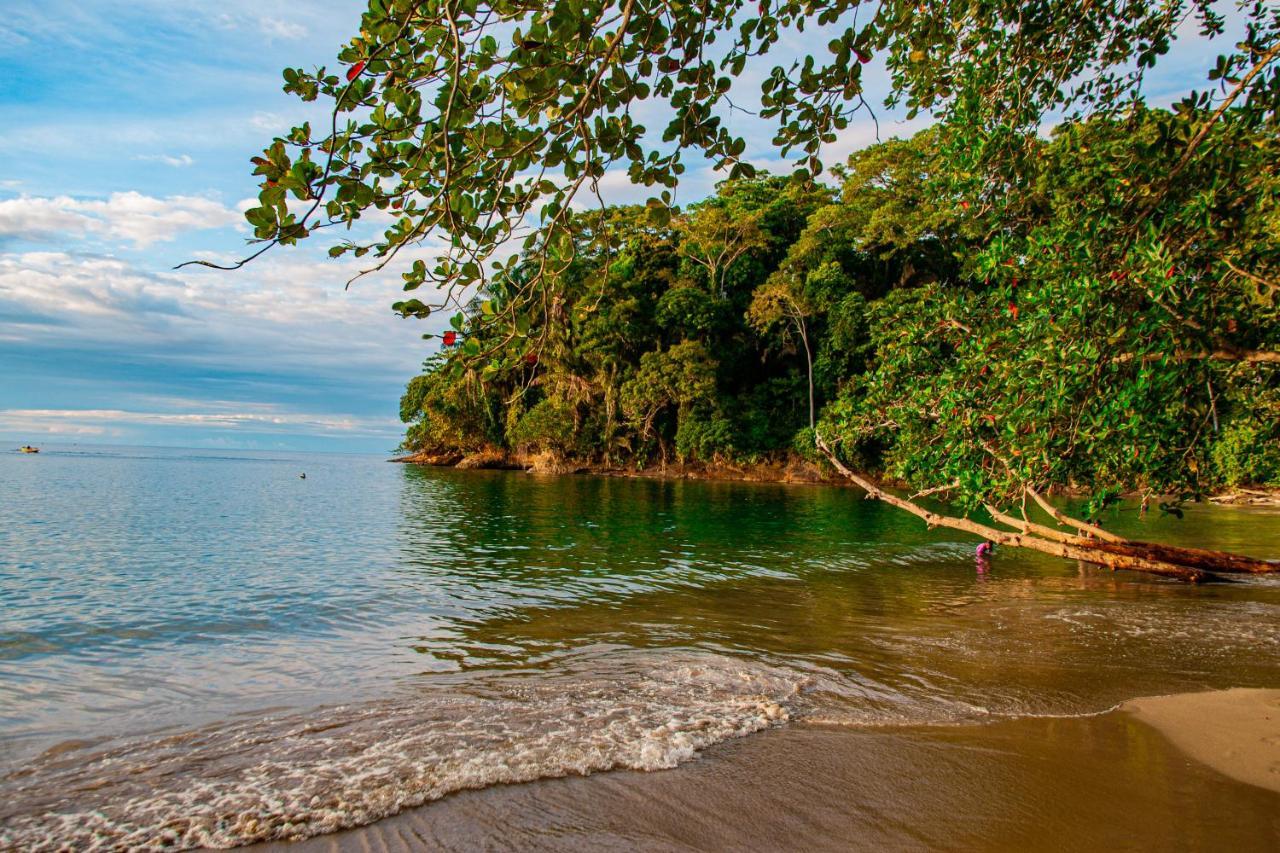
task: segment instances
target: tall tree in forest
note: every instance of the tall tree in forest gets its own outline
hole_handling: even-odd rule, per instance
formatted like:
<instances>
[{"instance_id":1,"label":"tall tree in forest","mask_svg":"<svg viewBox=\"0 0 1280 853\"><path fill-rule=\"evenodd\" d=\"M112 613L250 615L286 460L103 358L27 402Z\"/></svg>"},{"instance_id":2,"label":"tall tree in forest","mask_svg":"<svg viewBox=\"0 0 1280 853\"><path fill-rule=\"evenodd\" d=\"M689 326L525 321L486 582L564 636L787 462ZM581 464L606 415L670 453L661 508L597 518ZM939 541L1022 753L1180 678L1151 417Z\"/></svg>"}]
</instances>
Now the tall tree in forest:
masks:
<instances>
[{"instance_id":1,"label":"tall tree in forest","mask_svg":"<svg viewBox=\"0 0 1280 853\"><path fill-rule=\"evenodd\" d=\"M704 205L681 221L680 254L706 271L709 287L722 297L726 295L725 276L734 263L749 252L765 245L765 236L761 230L758 211L736 216L720 205Z\"/></svg>"},{"instance_id":2,"label":"tall tree in forest","mask_svg":"<svg viewBox=\"0 0 1280 853\"><path fill-rule=\"evenodd\" d=\"M787 333L793 330L801 345L806 359L808 388L808 413L810 429L814 428L816 421L814 377L814 355L808 331L808 323L813 314L813 308L804 297L787 280L773 279L754 293L748 315L753 326L763 333L768 333L780 325Z\"/></svg>"}]
</instances>

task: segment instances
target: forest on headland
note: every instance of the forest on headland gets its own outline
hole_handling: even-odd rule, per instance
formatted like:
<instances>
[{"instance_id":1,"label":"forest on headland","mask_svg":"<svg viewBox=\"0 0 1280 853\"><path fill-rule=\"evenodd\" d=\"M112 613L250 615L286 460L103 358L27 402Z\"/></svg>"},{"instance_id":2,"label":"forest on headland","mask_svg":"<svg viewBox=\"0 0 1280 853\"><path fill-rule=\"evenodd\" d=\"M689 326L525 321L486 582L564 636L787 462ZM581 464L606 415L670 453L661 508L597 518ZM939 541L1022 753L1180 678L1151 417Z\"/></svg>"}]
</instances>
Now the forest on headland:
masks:
<instances>
[{"instance_id":1,"label":"forest on headland","mask_svg":"<svg viewBox=\"0 0 1280 853\"><path fill-rule=\"evenodd\" d=\"M333 107L318 131L304 121L251 159L262 190L246 216L258 245L235 269L272 249L345 228L328 255L365 261L349 282L389 269L400 273L406 297L393 307L406 318L448 314L451 328L402 399L407 448L429 457L517 455L552 467L753 464L811 460L930 525L1095 564L1199 581L1223 572L1276 572L1280 565L1241 556L1120 539L1097 524L1099 512L1128 492L1146 508L1179 515L1183 504L1220 488L1280 480L1280 146L1280 7L1260 0L1054 0L669 2L646 0L369 0L359 31L338 53L344 70L285 68L285 92ZM905 119L931 119L929 130L869 146L832 171L822 154L858 121L877 122L864 73L887 88L881 103ZM724 178L712 197L677 208L673 194L692 158ZM769 161L786 163L787 176L760 174L737 114L773 126ZM600 187L613 176L652 193L641 207L606 207ZM1047 497L1063 489L1085 498L1074 517ZM1182 40L1196 40L1189 66L1167 57Z\"/></svg>"},{"instance_id":2,"label":"forest on headland","mask_svg":"<svg viewBox=\"0 0 1280 853\"><path fill-rule=\"evenodd\" d=\"M574 262L544 280L540 301L507 304L507 280L496 280L475 294L401 400L407 450L451 464L469 455L485 464L636 469L666 467L727 469L820 460L814 429L839 444L857 467L922 490L936 487L941 476L989 479L974 491L998 487L1012 464L1046 486L1082 488L1103 499L1131 490L1159 500L1245 485L1280 485L1280 372L1264 351L1280 347L1274 292L1231 269L1275 248L1278 140L1223 124L1212 161L1182 175L1160 204L1172 212L1130 245L1136 183L1155 187L1176 165L1179 150L1160 141L1188 133L1187 120L1168 111L1137 109L1127 116L1063 126L1049 139L1027 139L1025 187L987 205L969 202L946 158L947 132L939 127L858 150L837 172L837 186L766 176L724 181L715 194L660 222L643 206L610 207L603 221L588 212ZM495 369L475 357L518 336L527 342L524 356Z\"/></svg>"}]
</instances>

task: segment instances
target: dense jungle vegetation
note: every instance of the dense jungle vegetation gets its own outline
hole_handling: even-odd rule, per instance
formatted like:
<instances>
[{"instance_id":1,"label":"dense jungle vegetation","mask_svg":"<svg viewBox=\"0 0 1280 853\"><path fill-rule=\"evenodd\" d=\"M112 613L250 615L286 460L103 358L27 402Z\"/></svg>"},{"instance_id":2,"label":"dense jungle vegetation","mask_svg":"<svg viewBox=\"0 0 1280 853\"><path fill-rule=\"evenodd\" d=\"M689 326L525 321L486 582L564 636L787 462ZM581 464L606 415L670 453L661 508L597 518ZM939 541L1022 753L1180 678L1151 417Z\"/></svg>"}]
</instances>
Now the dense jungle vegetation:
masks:
<instances>
[{"instance_id":1,"label":"dense jungle vegetation","mask_svg":"<svg viewBox=\"0 0 1280 853\"><path fill-rule=\"evenodd\" d=\"M1223 126L1213 162L1183 176L1164 203L1178 213L1122 254L1110 251L1109 231L1126 232L1134 180L1157 182L1177 161L1150 155L1186 121L1169 112L1137 110L1127 117L1065 125L1049 140L1029 140L1032 170L1016 203L981 207L963 200L944 158L945 130L934 129L869 147L851 156L835 188L768 176L724 182L714 195L658 226L642 206L609 209L604 242L586 228L574 263L545 282L542 300L505 312L506 280L494 280L454 320L454 333L410 383L401 403L408 449L446 456L494 449L607 466L636 467L672 462L745 464L794 455L814 460L814 423L855 451L859 466L917 484L938 474L1003 481L1014 464L1041 482L1166 491L1280 482L1280 371L1258 351L1280 348L1274 291L1221 265L1276 258L1276 137ZM495 370L476 357L518 336L528 341L526 357ZM1204 221L1215 237L1171 252L1170 237ZM1088 248L1078 249L1080 229L1091 230Z\"/></svg>"}]
</instances>

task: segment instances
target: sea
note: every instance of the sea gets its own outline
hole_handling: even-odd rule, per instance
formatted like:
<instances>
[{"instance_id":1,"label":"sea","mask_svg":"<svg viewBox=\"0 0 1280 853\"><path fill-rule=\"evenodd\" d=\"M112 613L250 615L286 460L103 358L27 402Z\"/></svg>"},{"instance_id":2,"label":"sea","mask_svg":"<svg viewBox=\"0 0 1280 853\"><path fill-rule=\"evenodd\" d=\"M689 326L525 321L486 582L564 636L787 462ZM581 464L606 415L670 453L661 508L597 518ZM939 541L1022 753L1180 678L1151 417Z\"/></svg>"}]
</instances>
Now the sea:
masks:
<instances>
[{"instance_id":1,"label":"sea","mask_svg":"<svg viewBox=\"0 0 1280 853\"><path fill-rule=\"evenodd\" d=\"M368 825L463 791L561 778L605 779L617 772L673 772L738 743L788 730L891 732L1089 717L1134 697L1215 688L1280 686L1280 580L1262 579L1198 586L1001 549L986 564L974 560L975 539L940 530L845 487L470 471L397 464L373 455L50 445L36 456L0 451L0 849L180 849L302 839ZM1280 558L1280 511L1193 503L1180 519L1122 504L1103 519L1110 529L1147 538Z\"/></svg>"}]
</instances>

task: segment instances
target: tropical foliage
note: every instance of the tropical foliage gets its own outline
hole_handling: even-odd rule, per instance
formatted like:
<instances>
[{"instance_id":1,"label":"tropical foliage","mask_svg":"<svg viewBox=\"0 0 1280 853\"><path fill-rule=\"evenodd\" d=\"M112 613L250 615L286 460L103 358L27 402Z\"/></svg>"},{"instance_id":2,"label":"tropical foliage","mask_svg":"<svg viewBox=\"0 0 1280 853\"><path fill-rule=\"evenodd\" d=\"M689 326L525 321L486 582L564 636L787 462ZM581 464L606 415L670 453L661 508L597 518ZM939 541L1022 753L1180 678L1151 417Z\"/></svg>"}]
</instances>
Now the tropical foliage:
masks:
<instances>
[{"instance_id":1,"label":"tropical foliage","mask_svg":"<svg viewBox=\"0 0 1280 853\"><path fill-rule=\"evenodd\" d=\"M1192 92L1177 107L1186 115L1233 107L1249 123L1270 119L1280 101L1280 10L1268 2L1219 0L950 0L946 2L770 0L687 3L658 0L369 0L359 33L339 53L344 70L286 68L285 91L332 106L331 119L319 130L304 122L253 159L263 183L258 205L245 214L264 250L378 213L385 226L377 238L338 243L331 254L376 258L369 270L391 265L405 248L435 237L446 249L432 262L404 263L406 290L436 284L442 291L408 309L420 314L505 270L502 256L514 239L539 263L523 270L524 293L538 289L545 274L570 265L587 226L573 204L597 197L600 179L610 170L656 191L649 204L655 223L664 224L688 154L704 156L731 178L753 175L745 139L723 120L738 103L759 104L761 117L776 122L775 146L803 178L821 173L820 150L857 116L873 118L862 80L865 64L879 57L890 74L889 103L963 129L954 152L973 167L964 171L970 192L1002 195L1027 155L1021 143L1051 115L1118 114L1140 99L1145 78L1179 34L1223 35L1228 15L1245 28L1244 38L1219 57L1208 77L1226 93ZM762 75L761 63L781 40L798 36L826 48ZM640 123L634 113L647 101L665 125L654 130ZM1199 149L1199 126L1182 124L1185 156ZM748 79L760 79L756 92L744 92Z\"/></svg>"},{"instance_id":2,"label":"tropical foliage","mask_svg":"<svg viewBox=\"0 0 1280 853\"><path fill-rule=\"evenodd\" d=\"M464 335L427 363L427 372L411 383L401 411L412 424L406 445L439 453L473 450L479 437L495 448L530 454L548 452L592 462L628 466L660 461L742 461L759 459L790 447L797 430L806 424L806 382L796 370L797 342L786 330L758 329L748 319L763 295L776 288L777 273L813 215L834 201L833 191L768 177L739 180L722 186L719 193L658 228L642 207L611 208L606 222L608 251L594 251L595 235L586 236L574 263L543 284L544 301L509 312L506 301L519 286L498 278L479 292L455 322ZM527 347L518 357L496 362L484 354L519 344ZM539 260L528 257L511 268L517 278ZM822 390L833 395L837 381L830 377Z\"/></svg>"},{"instance_id":3,"label":"tropical foliage","mask_svg":"<svg viewBox=\"0 0 1280 853\"><path fill-rule=\"evenodd\" d=\"M1280 248L1271 231L1280 183L1270 167L1280 154L1275 132L1220 123L1206 142L1208 153L1169 187L1161 184L1181 156L1184 116L1136 108L1126 116L1064 124L1051 139L1023 139L1030 164L1017 203L985 204L956 193L945 127L871 147L851 156L838 191L780 178L739 179L659 228L637 207L610 210L607 252L592 252L588 236L573 266L544 285L549 308L518 311L509 327L498 283L480 292L459 320L466 343L434 360L406 397L410 447L467 451L480 435L495 448L554 453L589 462L633 466L661 460L743 462L812 451L809 384L821 431L866 469L879 470L919 491L944 492L972 507L1021 501L1024 487L1077 486L1104 502L1123 489L1175 495L1276 477L1279 303L1263 283L1280 267ZM510 340L536 341L515 369L496 369L479 355ZM450 401L465 389L470 408ZM436 395L413 395L426 382Z\"/></svg>"}]
</instances>

